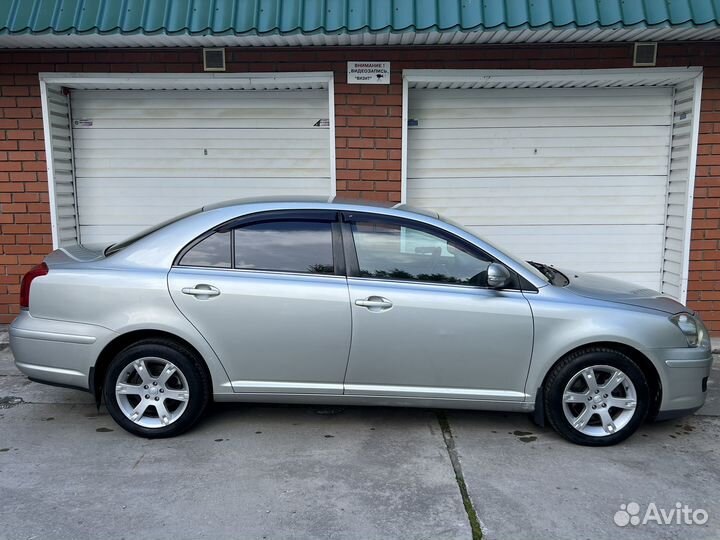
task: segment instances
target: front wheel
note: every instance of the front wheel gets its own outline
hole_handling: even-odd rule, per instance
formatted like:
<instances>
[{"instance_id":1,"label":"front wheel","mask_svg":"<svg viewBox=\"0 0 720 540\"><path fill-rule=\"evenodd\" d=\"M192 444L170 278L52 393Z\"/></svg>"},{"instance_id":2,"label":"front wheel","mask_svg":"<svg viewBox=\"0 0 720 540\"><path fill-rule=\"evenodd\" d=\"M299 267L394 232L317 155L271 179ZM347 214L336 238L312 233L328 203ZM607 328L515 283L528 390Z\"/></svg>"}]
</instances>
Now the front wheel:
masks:
<instances>
[{"instance_id":1,"label":"front wheel","mask_svg":"<svg viewBox=\"0 0 720 540\"><path fill-rule=\"evenodd\" d=\"M624 440L635 432L645 419L648 413L650 394L647 380L642 370L630 357L616 350L603 348L589 348L568 355L551 370L544 387L545 407L548 420L554 429L564 437L574 443L589 446L608 446Z\"/></svg>"},{"instance_id":2,"label":"front wheel","mask_svg":"<svg viewBox=\"0 0 720 540\"><path fill-rule=\"evenodd\" d=\"M171 341L151 339L142 341L125 348L113 358L106 373L103 393L109 413L118 424L130 433L149 438L171 437L182 433L188 429L200 418L209 400L210 390L209 381L197 358L187 349Z\"/></svg>"}]
</instances>

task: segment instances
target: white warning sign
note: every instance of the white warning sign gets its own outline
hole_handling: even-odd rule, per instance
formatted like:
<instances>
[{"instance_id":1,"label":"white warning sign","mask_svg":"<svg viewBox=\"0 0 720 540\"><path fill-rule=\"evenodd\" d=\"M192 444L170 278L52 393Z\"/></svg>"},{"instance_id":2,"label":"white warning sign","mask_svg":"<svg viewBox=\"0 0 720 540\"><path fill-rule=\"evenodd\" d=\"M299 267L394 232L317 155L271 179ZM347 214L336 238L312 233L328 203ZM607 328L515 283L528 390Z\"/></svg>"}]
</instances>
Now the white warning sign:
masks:
<instances>
[{"instance_id":1,"label":"white warning sign","mask_svg":"<svg viewBox=\"0 0 720 540\"><path fill-rule=\"evenodd\" d=\"M390 84L390 62L357 62L349 61L347 64L347 80L348 84Z\"/></svg>"}]
</instances>

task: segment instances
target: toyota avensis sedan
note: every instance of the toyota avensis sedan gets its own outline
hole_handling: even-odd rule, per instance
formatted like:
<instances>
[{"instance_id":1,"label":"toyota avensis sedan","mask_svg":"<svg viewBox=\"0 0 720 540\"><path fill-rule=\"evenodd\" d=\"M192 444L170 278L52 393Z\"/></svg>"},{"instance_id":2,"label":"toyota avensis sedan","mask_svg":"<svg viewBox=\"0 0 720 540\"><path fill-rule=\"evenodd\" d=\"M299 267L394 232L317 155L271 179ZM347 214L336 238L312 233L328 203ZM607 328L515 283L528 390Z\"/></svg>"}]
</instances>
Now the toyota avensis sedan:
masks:
<instances>
[{"instance_id":1,"label":"toyota avensis sedan","mask_svg":"<svg viewBox=\"0 0 720 540\"><path fill-rule=\"evenodd\" d=\"M104 401L114 420L129 432L145 437L168 437L185 431L199 419L210 400L225 401L392 405L532 412L537 423L546 422L572 442L594 446L614 444L630 436L646 418L670 418L689 414L703 404L712 359L707 331L698 316L676 301L631 284L518 260L459 226L424 212L333 202L238 201L205 207L99 251L77 246L56 250L24 277L21 288L22 311L9 329L17 367L35 381L87 390Z\"/></svg>"}]
</instances>

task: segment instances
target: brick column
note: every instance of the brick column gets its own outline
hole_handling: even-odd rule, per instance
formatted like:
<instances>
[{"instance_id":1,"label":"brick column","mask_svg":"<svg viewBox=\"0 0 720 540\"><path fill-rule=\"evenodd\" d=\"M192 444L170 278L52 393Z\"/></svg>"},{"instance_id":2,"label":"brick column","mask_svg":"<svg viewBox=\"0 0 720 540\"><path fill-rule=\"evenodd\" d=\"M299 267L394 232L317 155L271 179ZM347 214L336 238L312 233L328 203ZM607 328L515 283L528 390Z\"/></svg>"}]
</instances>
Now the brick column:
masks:
<instances>
[{"instance_id":1,"label":"brick column","mask_svg":"<svg viewBox=\"0 0 720 540\"><path fill-rule=\"evenodd\" d=\"M354 198L377 201L399 202L401 193L402 82L400 72L392 73L391 85L362 85L346 83L346 72L335 73L336 170L337 178L337 193L339 197Z\"/></svg>"},{"instance_id":2,"label":"brick column","mask_svg":"<svg viewBox=\"0 0 720 540\"><path fill-rule=\"evenodd\" d=\"M715 334L720 333L720 67L706 67L704 71L694 199L690 261L688 304L694 309L699 311L710 331Z\"/></svg>"},{"instance_id":3,"label":"brick column","mask_svg":"<svg viewBox=\"0 0 720 540\"><path fill-rule=\"evenodd\" d=\"M20 280L23 274L40 261L52 248L42 116L37 75L29 72L33 66L9 62L10 52L0 56L0 324L10 323L16 314Z\"/></svg>"}]
</instances>

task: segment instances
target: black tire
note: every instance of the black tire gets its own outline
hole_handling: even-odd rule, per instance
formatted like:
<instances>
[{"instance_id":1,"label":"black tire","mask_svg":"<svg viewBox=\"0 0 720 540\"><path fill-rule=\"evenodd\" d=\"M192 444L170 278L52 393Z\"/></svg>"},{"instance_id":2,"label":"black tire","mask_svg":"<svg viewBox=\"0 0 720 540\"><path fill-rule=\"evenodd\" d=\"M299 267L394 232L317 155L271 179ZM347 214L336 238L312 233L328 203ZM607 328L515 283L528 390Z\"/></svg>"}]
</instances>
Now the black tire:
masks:
<instances>
[{"instance_id":1,"label":"black tire","mask_svg":"<svg viewBox=\"0 0 720 540\"><path fill-rule=\"evenodd\" d=\"M105 375L103 393L108 411L117 424L130 433L147 438L164 438L176 436L190 429L202 416L210 400L211 388L209 377L194 353L177 343L164 339L145 339L129 346L122 350L111 360ZM149 428L136 424L123 413L115 392L116 384L123 370L132 362L145 357L155 357L171 362L180 370L186 379L189 393L185 409L178 418L169 425Z\"/></svg>"},{"instance_id":2,"label":"black tire","mask_svg":"<svg viewBox=\"0 0 720 540\"><path fill-rule=\"evenodd\" d=\"M592 347L573 352L559 361L548 374L544 386L544 406L547 419L552 427L563 437L576 444L588 446L610 446L625 440L635 432L647 417L650 403L650 393L647 378L639 366L630 357L614 349L598 347ZM618 369L625 373L635 387L636 397L635 413L625 426L613 433L600 436L588 435L575 428L566 417L563 407L563 398L566 387L572 378L582 370L589 367L603 365Z\"/></svg>"}]
</instances>

